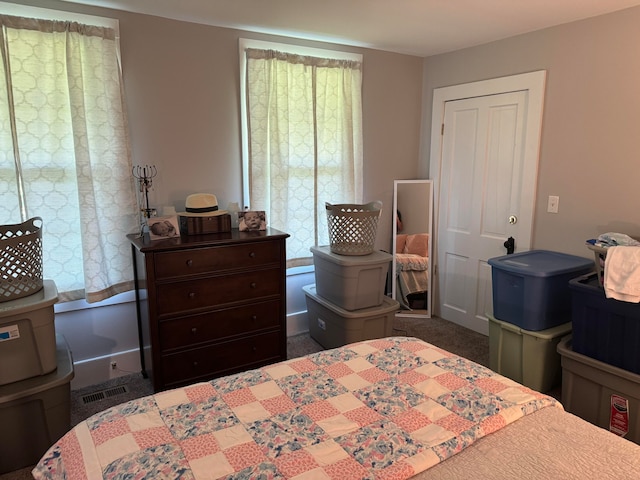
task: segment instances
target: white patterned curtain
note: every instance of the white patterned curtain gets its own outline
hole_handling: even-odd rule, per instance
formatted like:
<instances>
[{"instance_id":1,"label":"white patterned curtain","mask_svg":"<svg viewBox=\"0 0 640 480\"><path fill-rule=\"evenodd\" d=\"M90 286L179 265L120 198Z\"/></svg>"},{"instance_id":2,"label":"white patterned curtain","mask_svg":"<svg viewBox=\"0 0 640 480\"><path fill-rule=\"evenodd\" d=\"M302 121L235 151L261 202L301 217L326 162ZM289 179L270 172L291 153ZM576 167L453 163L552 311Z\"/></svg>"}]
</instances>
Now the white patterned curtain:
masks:
<instances>
[{"instance_id":1,"label":"white patterned curtain","mask_svg":"<svg viewBox=\"0 0 640 480\"><path fill-rule=\"evenodd\" d=\"M269 50L247 49L246 85L249 140L249 199L252 210L266 210L269 225L290 234L287 244L287 263L289 267L311 263L310 246L329 244L326 216L325 203L362 203L362 116L361 95L362 67L361 62L297 55Z\"/></svg>"},{"instance_id":2,"label":"white patterned curtain","mask_svg":"<svg viewBox=\"0 0 640 480\"><path fill-rule=\"evenodd\" d=\"M43 219L43 277L54 280L63 301L85 298L90 302L101 300L132 288L132 271L130 245L124 236L137 228L137 206L134 186L116 37L113 29L66 22L0 16L2 61L0 71L0 224L17 224L36 216Z\"/></svg>"}]
</instances>

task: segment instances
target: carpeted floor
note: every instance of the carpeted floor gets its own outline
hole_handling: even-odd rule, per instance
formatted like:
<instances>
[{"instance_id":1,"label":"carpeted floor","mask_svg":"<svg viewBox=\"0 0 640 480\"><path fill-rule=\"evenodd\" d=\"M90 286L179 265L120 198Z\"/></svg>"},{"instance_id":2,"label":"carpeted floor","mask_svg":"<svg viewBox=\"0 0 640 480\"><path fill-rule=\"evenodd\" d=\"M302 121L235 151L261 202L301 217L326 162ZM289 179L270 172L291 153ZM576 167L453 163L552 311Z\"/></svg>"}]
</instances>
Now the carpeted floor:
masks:
<instances>
[{"instance_id":1,"label":"carpeted floor","mask_svg":"<svg viewBox=\"0 0 640 480\"><path fill-rule=\"evenodd\" d=\"M439 318L421 319L398 317L394 320L393 336L409 336L416 337L456 354L467 358L485 366L489 366L489 338L470 330ZM71 391L71 422L73 426L92 415L114 405L153 393L150 380L143 378L141 374L132 374L80 389ZM287 358L294 358L324 349L306 333L287 338ZM33 480L30 473L32 466L23 469L0 475L0 480Z\"/></svg>"}]
</instances>

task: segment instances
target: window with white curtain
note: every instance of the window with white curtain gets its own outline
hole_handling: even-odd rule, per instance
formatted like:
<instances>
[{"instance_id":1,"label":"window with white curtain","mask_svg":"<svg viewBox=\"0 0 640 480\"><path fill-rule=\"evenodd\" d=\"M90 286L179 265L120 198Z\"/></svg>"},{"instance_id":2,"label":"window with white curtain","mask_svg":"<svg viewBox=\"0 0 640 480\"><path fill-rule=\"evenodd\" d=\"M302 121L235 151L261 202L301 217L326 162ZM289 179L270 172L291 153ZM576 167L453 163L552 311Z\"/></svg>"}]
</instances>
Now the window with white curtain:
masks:
<instances>
[{"instance_id":1,"label":"window with white curtain","mask_svg":"<svg viewBox=\"0 0 640 480\"><path fill-rule=\"evenodd\" d=\"M0 225L19 224L32 217L42 217L43 277L55 281L61 301L85 298L89 302L99 301L132 288L133 280L130 247L125 235L137 229L138 209L134 184L119 60L117 31L112 28L75 22L0 15L0 46L1 52L0 77Z\"/></svg>"},{"instance_id":2,"label":"window with white curtain","mask_svg":"<svg viewBox=\"0 0 640 480\"><path fill-rule=\"evenodd\" d=\"M291 46L267 44L263 42L245 41L240 44L244 94L243 111L245 141L243 174L245 204L253 210L265 210L269 226L290 233L287 245L287 265L291 267L312 264L310 246L329 244L325 203L362 203L362 107L361 102L362 60L360 55L314 49L298 50Z\"/></svg>"}]
</instances>

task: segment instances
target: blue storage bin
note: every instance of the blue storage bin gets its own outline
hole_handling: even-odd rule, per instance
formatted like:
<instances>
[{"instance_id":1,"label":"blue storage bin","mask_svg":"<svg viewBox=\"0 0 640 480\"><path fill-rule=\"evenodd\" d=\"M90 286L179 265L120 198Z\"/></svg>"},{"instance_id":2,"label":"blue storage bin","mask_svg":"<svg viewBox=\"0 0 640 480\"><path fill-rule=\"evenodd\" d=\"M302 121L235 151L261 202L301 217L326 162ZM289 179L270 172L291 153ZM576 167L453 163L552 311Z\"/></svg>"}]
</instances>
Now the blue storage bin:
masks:
<instances>
[{"instance_id":1,"label":"blue storage bin","mask_svg":"<svg viewBox=\"0 0 640 480\"><path fill-rule=\"evenodd\" d=\"M496 319L511 323L530 331L540 331L560 325L571 320L571 294L569 288L569 281L594 270L594 260L557 252L542 250L534 250L489 259L488 263L492 266L493 306L493 314Z\"/></svg>"},{"instance_id":2,"label":"blue storage bin","mask_svg":"<svg viewBox=\"0 0 640 480\"><path fill-rule=\"evenodd\" d=\"M569 285L572 298L573 344L573 351L619 368L635 373L640 373L640 304L625 302L607 298L598 280L597 274L580 276L570 281Z\"/></svg>"}]
</instances>

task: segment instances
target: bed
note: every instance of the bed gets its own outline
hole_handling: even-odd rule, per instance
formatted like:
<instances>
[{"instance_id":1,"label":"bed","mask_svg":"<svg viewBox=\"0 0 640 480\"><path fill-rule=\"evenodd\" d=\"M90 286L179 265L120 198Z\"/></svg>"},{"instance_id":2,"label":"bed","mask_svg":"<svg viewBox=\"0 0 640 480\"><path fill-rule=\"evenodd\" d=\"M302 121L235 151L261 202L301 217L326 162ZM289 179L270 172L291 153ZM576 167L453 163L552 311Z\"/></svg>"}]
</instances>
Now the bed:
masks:
<instances>
[{"instance_id":1,"label":"bed","mask_svg":"<svg viewBox=\"0 0 640 480\"><path fill-rule=\"evenodd\" d=\"M395 253L397 298L402 308L406 309L421 308L429 308L426 304L426 293L429 287L429 272L428 243L429 235L425 233L417 234L400 234L396 235L396 249ZM422 297L422 305L414 305L414 299Z\"/></svg>"},{"instance_id":2,"label":"bed","mask_svg":"<svg viewBox=\"0 0 640 480\"><path fill-rule=\"evenodd\" d=\"M572 478L640 478L640 447L565 412L555 399L529 389L478 364L412 337L392 337L360 342L230 376L154 394L110 408L78 424L49 449L32 471L35 479L151 478L156 479L270 478L275 479L333 479Z\"/></svg>"}]
</instances>

